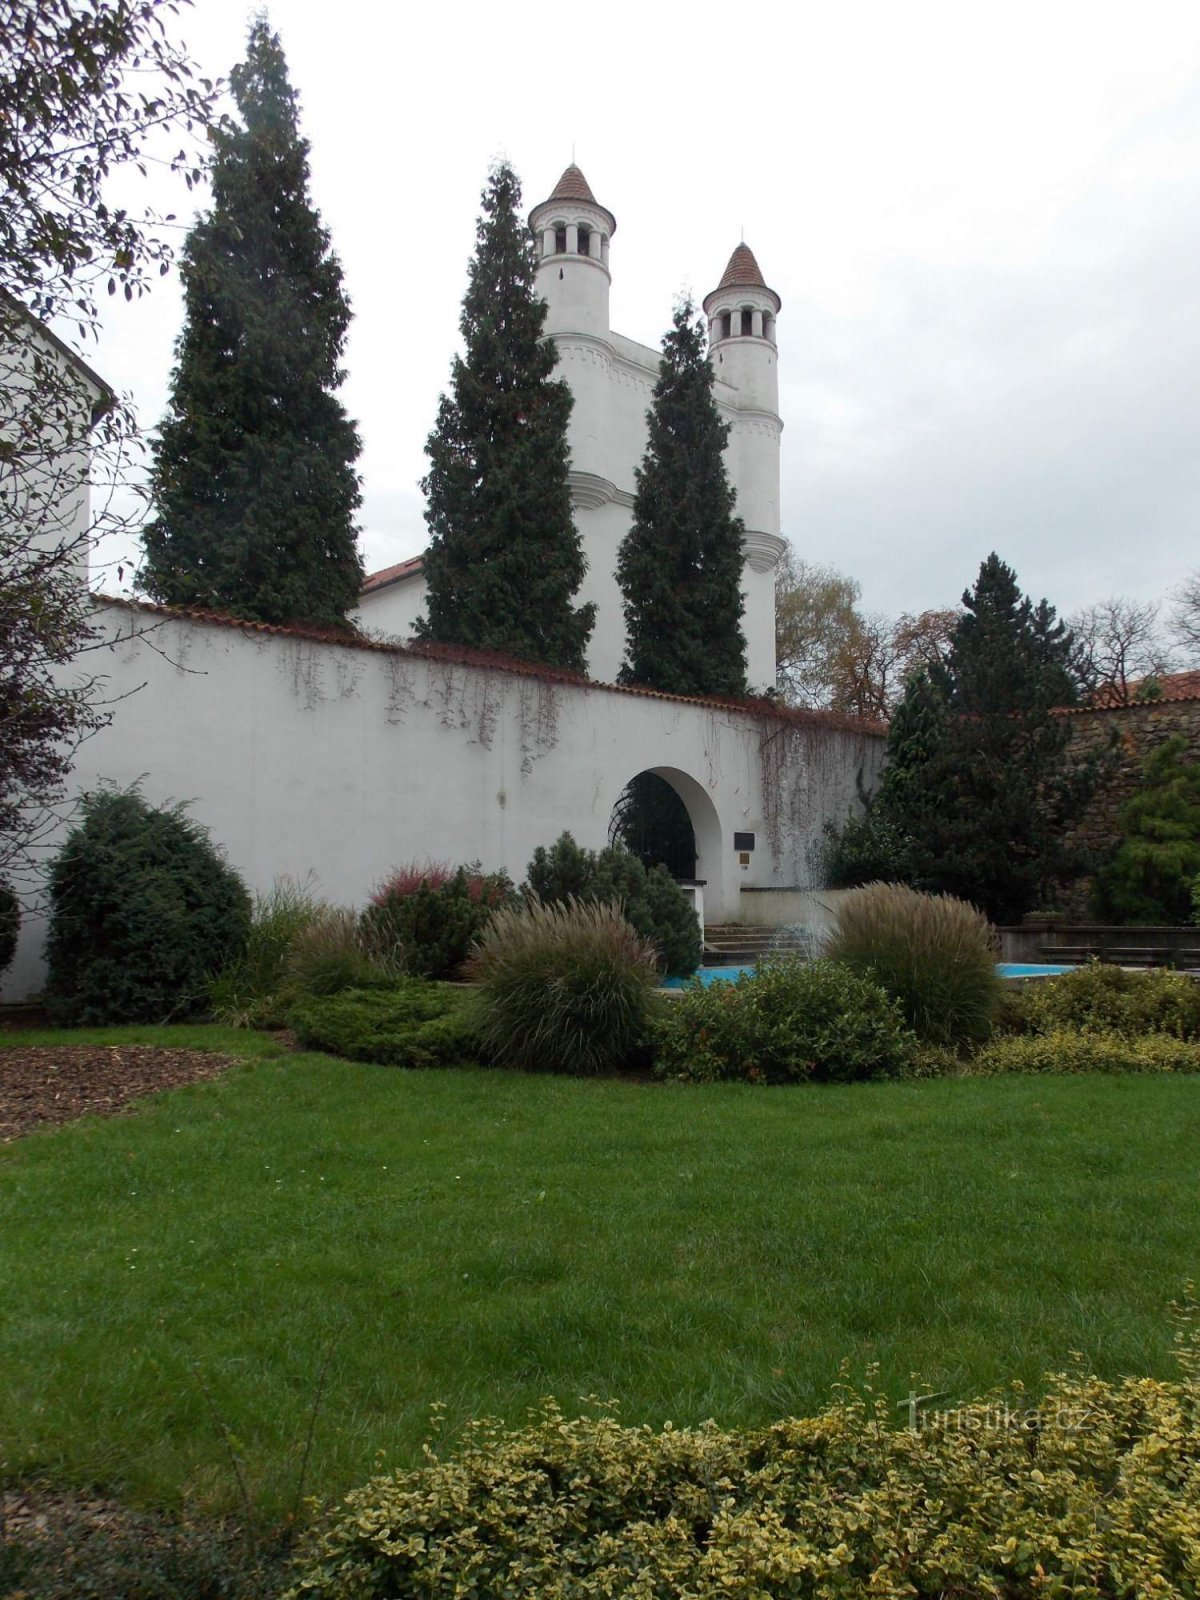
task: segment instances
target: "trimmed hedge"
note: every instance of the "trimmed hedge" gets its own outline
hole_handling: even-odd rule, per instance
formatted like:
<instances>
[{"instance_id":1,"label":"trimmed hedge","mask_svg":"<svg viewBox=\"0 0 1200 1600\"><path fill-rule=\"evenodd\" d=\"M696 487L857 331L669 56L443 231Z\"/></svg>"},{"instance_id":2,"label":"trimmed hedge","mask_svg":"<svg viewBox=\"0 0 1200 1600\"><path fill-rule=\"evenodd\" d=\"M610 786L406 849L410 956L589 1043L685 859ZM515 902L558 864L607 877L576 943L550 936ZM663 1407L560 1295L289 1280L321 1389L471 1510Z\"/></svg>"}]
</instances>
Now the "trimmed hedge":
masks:
<instances>
[{"instance_id":1,"label":"trimmed hedge","mask_svg":"<svg viewBox=\"0 0 1200 1600\"><path fill-rule=\"evenodd\" d=\"M416 979L401 980L386 988L348 989L334 995L299 1000L291 1009L290 1022L302 1045L351 1060L413 1068L479 1062L480 1041L473 997L461 991Z\"/></svg>"},{"instance_id":2,"label":"trimmed hedge","mask_svg":"<svg viewBox=\"0 0 1200 1600\"><path fill-rule=\"evenodd\" d=\"M906 1026L899 1005L875 982L827 960L808 962L796 957L772 961L753 973L743 973L737 980L702 986L699 979L663 1011L656 1029L656 1075L667 1079L704 1082L739 1079L756 1083L843 1082L904 1074L913 1062L917 1041Z\"/></svg>"},{"instance_id":3,"label":"trimmed hedge","mask_svg":"<svg viewBox=\"0 0 1200 1600\"><path fill-rule=\"evenodd\" d=\"M1004 1001L1005 1025L1013 1031L1044 1034L1066 1029L1120 1033L1132 1036L1161 1033L1182 1039L1200 1039L1200 984L1185 975L1162 970L1132 971L1095 961L1066 974L1023 985Z\"/></svg>"},{"instance_id":4,"label":"trimmed hedge","mask_svg":"<svg viewBox=\"0 0 1200 1600\"><path fill-rule=\"evenodd\" d=\"M965 1071L980 1075L1027 1073L1076 1074L1084 1073L1200 1073L1200 1041L1179 1039L1163 1032L1131 1037L1113 1033L1058 1029L1048 1033L996 1037L965 1064Z\"/></svg>"},{"instance_id":5,"label":"trimmed hedge","mask_svg":"<svg viewBox=\"0 0 1200 1600\"><path fill-rule=\"evenodd\" d=\"M917 1428L899 1426L890 1396L842 1390L821 1414L739 1434L709 1423L694 1429L624 1427L606 1414L567 1420L552 1403L525 1428L510 1431L488 1420L469 1426L457 1451L442 1460L431 1447L424 1467L377 1478L352 1494L312 1541L289 1600L375 1600L419 1595L431 1600L536 1596L550 1600L944 1600L945 1596L1106 1600L1144 1595L1195 1596L1200 1575L1200 1357L1193 1334L1179 1345L1182 1375L1177 1382L1058 1375L1037 1406L1019 1387L943 1412L919 1411Z\"/></svg>"}]
</instances>

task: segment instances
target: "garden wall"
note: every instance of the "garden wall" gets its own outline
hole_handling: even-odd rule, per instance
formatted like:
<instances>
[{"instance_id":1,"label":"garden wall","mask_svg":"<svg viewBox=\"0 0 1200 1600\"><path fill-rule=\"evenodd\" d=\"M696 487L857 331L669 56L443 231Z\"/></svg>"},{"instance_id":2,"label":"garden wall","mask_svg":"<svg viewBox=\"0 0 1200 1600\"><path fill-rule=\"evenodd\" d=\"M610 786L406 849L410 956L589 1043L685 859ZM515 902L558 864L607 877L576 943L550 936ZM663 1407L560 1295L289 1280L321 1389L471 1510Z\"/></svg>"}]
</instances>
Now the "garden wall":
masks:
<instances>
[{"instance_id":1,"label":"garden wall","mask_svg":"<svg viewBox=\"0 0 1200 1600\"><path fill-rule=\"evenodd\" d=\"M568 828L586 847L606 845L613 805L629 780L644 769L659 772L680 792L693 821L707 918L737 920L743 885L810 887L809 855L827 817L841 820L856 804L857 781L873 784L884 755L881 730L849 719L596 686L580 678L457 653L321 635L119 602L102 602L96 616L109 645L88 660L106 674L113 723L81 748L74 773L78 789L140 781L149 801L186 800L254 889L266 890L276 876L311 877L316 893L357 906L393 864L416 858L480 862L521 878L534 849ZM29 918L3 996L12 1001L36 990L41 980L42 927Z\"/></svg>"},{"instance_id":2,"label":"garden wall","mask_svg":"<svg viewBox=\"0 0 1200 1600\"><path fill-rule=\"evenodd\" d=\"M1190 673L1163 679L1163 699L1145 703L1066 712L1072 722L1072 752L1079 760L1094 755L1110 761L1107 779L1068 836L1069 843L1081 845L1101 859L1112 851L1120 838L1119 809L1140 783L1144 760L1153 749L1174 734L1181 734L1200 758L1200 674ZM1084 880L1063 892L1058 909L1077 920L1086 917L1089 904L1089 884Z\"/></svg>"}]
</instances>

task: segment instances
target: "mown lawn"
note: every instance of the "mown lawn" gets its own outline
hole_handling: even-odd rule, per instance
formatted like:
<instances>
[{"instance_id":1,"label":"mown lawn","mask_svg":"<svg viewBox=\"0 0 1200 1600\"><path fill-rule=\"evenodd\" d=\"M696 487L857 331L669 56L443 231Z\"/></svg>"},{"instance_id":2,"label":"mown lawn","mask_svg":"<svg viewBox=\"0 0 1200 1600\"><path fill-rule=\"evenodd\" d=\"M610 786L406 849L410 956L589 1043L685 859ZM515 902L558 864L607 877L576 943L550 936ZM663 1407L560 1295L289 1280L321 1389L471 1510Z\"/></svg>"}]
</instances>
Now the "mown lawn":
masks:
<instances>
[{"instance_id":1,"label":"mown lawn","mask_svg":"<svg viewBox=\"0 0 1200 1600\"><path fill-rule=\"evenodd\" d=\"M137 1501L234 1507L233 1449L261 1514L288 1509L323 1363L330 1357L312 1445L308 1490L336 1494L386 1462L416 1461L433 1401L445 1401L450 1429L471 1413L518 1419L545 1394L571 1408L587 1393L618 1398L627 1421L754 1423L821 1405L845 1357L859 1374L873 1361L898 1400L913 1375L960 1400L1013 1376L1031 1383L1078 1351L1103 1375L1172 1373L1166 1305L1200 1267L1200 1081L1179 1077L964 1080L835 1088L668 1087L453 1071L413 1074L273 1051L262 1037L215 1029L174 1028L12 1036L9 1043L121 1041L211 1046L258 1057L219 1080L166 1094L128 1116L39 1133L0 1150L0 1476L43 1474L59 1484L100 1485Z\"/></svg>"}]
</instances>

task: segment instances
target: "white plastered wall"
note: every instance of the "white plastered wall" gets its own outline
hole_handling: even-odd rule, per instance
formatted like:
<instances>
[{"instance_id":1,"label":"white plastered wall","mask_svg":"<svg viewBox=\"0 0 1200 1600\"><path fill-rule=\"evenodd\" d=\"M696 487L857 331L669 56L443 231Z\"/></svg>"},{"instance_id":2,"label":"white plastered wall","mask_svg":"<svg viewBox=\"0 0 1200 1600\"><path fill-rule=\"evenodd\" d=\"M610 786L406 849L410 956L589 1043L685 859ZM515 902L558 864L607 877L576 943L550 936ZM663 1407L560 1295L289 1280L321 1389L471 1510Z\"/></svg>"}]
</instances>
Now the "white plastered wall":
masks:
<instances>
[{"instance_id":1,"label":"white plastered wall","mask_svg":"<svg viewBox=\"0 0 1200 1600\"><path fill-rule=\"evenodd\" d=\"M803 886L810 882L808 852L826 817L842 818L855 803L857 776L873 781L883 744L874 734L694 703L435 661L398 649L354 648L285 633L156 614L150 609L108 603L98 610L98 623L118 641L102 656L114 709L113 724L83 746L74 772L78 789L137 782L151 803L186 800L254 890L266 890L279 875L312 880L317 893L358 907L393 864L413 860L479 861L521 879L534 850L568 828L585 847L607 844L612 809L625 784L642 769L675 774L695 823L708 920L737 919L742 885ZM41 980L41 927L31 920L3 990L9 1000L37 990ZM734 832L756 835L746 866L734 848Z\"/></svg>"}]
</instances>

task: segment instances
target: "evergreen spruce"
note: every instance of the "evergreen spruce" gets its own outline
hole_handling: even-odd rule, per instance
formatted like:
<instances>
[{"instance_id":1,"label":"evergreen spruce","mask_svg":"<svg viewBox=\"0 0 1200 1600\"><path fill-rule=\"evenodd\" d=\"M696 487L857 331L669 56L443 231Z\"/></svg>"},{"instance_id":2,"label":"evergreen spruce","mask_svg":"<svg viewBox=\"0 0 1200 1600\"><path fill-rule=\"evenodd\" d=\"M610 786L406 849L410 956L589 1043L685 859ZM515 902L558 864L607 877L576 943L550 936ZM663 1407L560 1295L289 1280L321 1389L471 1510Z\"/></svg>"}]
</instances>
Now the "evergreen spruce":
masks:
<instances>
[{"instance_id":1,"label":"evergreen spruce","mask_svg":"<svg viewBox=\"0 0 1200 1600\"><path fill-rule=\"evenodd\" d=\"M636 476L636 496L631 527L620 548L616 573L623 595L628 644L620 681L686 695L741 695L746 693L746 647L741 623L742 521L734 515L734 493L728 481L722 454L730 429L717 412L703 326L688 299L676 309L672 330L664 337L662 362L650 412L648 449Z\"/></svg>"},{"instance_id":2,"label":"evergreen spruce","mask_svg":"<svg viewBox=\"0 0 1200 1600\"><path fill-rule=\"evenodd\" d=\"M453 362L450 392L441 397L436 424L426 446L431 466L423 483L431 540L424 559L428 614L418 625L418 635L432 641L465 644L545 664L583 671L596 607L571 604L587 569L581 541L572 519L567 434L572 398L567 384L552 377L556 358L553 342L541 339L547 308L534 289L536 257L533 239L522 219L520 183L508 163L499 163L488 177L460 322L466 353Z\"/></svg>"},{"instance_id":3,"label":"evergreen spruce","mask_svg":"<svg viewBox=\"0 0 1200 1600\"><path fill-rule=\"evenodd\" d=\"M289 83L280 41L261 17L252 26L246 60L230 76L240 122L228 121L214 132L211 211L192 228L182 257L186 320L179 342L168 411L157 441L152 479L155 518L146 534L143 585L150 597L170 604L207 607L262 621L340 626L356 603L363 575L356 539L358 433L334 392L344 375L339 366L350 315L340 265L308 196L308 144L298 133L296 95Z\"/></svg>"},{"instance_id":4,"label":"evergreen spruce","mask_svg":"<svg viewBox=\"0 0 1200 1600\"><path fill-rule=\"evenodd\" d=\"M1053 712L1076 701L1072 638L1045 600L1035 607L1020 591L1014 572L993 553L982 565L974 589L963 595L964 610L944 658L930 671L929 686L913 685L889 747L898 759L898 771L882 785L879 810L910 842L912 878L921 887L958 896L982 907L995 922L1014 922L1080 866L1064 845L1065 830L1094 785L1094 770L1069 762L1070 721Z\"/></svg>"}]
</instances>

